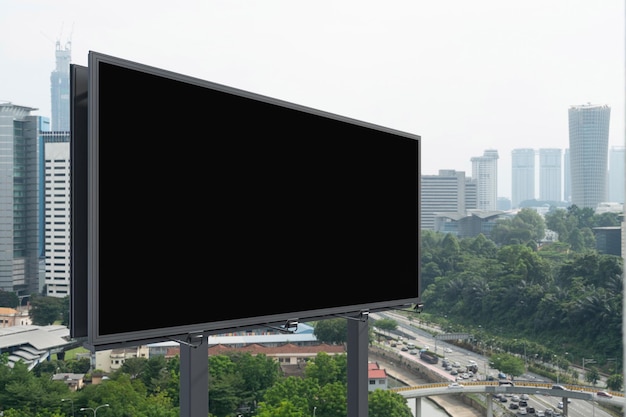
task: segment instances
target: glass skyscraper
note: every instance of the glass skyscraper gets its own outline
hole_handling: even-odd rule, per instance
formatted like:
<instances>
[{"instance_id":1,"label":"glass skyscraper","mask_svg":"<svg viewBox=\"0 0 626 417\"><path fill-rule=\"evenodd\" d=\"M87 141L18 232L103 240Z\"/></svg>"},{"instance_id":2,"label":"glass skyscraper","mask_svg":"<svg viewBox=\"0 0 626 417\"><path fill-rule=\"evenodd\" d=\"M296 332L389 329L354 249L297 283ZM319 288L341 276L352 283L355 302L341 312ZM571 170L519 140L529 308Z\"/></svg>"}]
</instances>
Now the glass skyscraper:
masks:
<instances>
[{"instance_id":1,"label":"glass skyscraper","mask_svg":"<svg viewBox=\"0 0 626 417\"><path fill-rule=\"evenodd\" d=\"M36 108L14 105L8 102L0 103L0 157L4 162L0 167L0 290L15 292L20 297L40 292L43 287L40 261L43 257L44 247L41 226L44 208L42 184L44 175L43 162L43 142L40 132L49 129L49 119L29 114Z\"/></svg>"},{"instance_id":2,"label":"glass skyscraper","mask_svg":"<svg viewBox=\"0 0 626 417\"><path fill-rule=\"evenodd\" d=\"M562 150L555 148L543 148L539 150L539 199L543 201L551 201L558 202L563 201L562 188Z\"/></svg>"},{"instance_id":3,"label":"glass skyscraper","mask_svg":"<svg viewBox=\"0 0 626 417\"><path fill-rule=\"evenodd\" d=\"M522 202L535 199L535 149L522 148L512 150L512 208L518 208Z\"/></svg>"},{"instance_id":4,"label":"glass skyscraper","mask_svg":"<svg viewBox=\"0 0 626 417\"><path fill-rule=\"evenodd\" d=\"M70 41L66 43L64 48L61 47L61 43L57 40L55 53L56 63L55 69L51 74L51 131L70 131L70 80L69 73L71 57L71 46Z\"/></svg>"},{"instance_id":5,"label":"glass skyscraper","mask_svg":"<svg viewBox=\"0 0 626 417\"><path fill-rule=\"evenodd\" d=\"M581 208L590 208L595 209L599 203L607 201L607 178L610 107L606 105L598 105L587 104L583 105L570 106L568 114L569 118L569 130L571 189L571 203Z\"/></svg>"}]
</instances>

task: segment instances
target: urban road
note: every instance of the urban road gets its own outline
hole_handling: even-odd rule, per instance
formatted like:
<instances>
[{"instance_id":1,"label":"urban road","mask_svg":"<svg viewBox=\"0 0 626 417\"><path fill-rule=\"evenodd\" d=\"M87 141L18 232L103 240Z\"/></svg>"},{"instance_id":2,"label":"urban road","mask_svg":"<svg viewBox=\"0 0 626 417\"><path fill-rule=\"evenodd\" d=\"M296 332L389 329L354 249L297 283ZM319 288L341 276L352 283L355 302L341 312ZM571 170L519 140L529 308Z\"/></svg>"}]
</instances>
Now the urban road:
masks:
<instances>
[{"instance_id":1,"label":"urban road","mask_svg":"<svg viewBox=\"0 0 626 417\"><path fill-rule=\"evenodd\" d=\"M456 377L452 375L439 364L428 364L408 352L401 351L399 346L395 348L387 347L408 360L412 360L442 376L443 382L410 387L396 388L395 390L406 398L418 398L439 395L448 395L461 392L485 394L485 399L492 399L495 394L501 393L507 395L508 401L504 404L495 398L492 402L492 411L494 416L502 415L504 410L517 415L517 410L508 409L512 395L529 394L528 405L534 407L537 411L551 408L568 417L613 417L610 413L603 410L602 404L625 406L626 402L623 393L615 393L613 398L596 397L595 393L601 388L583 387L570 387L574 389L565 391L553 390L551 381L545 381L528 373L515 382L515 387L499 386L497 382L485 380L488 374L488 359L483 356L437 339L429 333L412 325L405 316L391 312L369 314L374 319L391 318L397 321L399 333L403 333L419 348L427 348L446 357L451 362L458 362L463 366L468 365L470 360L476 362L479 372L476 376L477 381L459 381L465 387L452 389L447 387L449 383L455 381ZM558 403L563 402L563 408L559 410Z\"/></svg>"}]
</instances>

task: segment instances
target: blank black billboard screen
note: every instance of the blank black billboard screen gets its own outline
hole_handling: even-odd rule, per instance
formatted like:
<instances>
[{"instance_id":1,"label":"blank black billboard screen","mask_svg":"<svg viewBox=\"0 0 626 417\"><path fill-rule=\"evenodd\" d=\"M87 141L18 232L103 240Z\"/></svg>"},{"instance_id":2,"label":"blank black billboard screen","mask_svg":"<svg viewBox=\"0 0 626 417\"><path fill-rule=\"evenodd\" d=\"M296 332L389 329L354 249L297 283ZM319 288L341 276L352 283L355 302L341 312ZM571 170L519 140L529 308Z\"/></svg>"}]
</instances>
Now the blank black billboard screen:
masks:
<instances>
[{"instance_id":1,"label":"blank black billboard screen","mask_svg":"<svg viewBox=\"0 0 626 417\"><path fill-rule=\"evenodd\" d=\"M295 319L302 320L411 305L419 299L419 136L390 129L90 51L89 60L89 245L90 343L97 347L162 338L199 331L215 333Z\"/></svg>"}]
</instances>

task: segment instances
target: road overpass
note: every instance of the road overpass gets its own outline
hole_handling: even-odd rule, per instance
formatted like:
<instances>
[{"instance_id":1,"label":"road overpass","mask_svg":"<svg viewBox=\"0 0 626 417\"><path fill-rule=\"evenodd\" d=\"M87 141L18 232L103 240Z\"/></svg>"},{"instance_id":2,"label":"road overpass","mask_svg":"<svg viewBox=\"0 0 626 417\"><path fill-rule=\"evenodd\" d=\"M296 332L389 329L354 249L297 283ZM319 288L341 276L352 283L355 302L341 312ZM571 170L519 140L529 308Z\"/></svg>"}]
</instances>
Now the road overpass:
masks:
<instances>
[{"instance_id":1,"label":"road overpass","mask_svg":"<svg viewBox=\"0 0 626 417\"><path fill-rule=\"evenodd\" d=\"M490 381L476 381L474 382L462 382L464 388L449 388L447 383L434 383L391 389L407 399L415 399L415 417L421 417L421 399L425 397L465 393L481 393L486 394L487 404L487 417L493 417L493 399L496 394L517 394L542 395L562 398L563 404L563 415L568 416L568 399L576 399L620 406L626 406L626 400L622 392L612 392L613 398L600 397L594 394L598 391L579 387L571 387L565 386L568 390L552 389L552 384L516 381L514 386L501 386L498 382Z\"/></svg>"}]
</instances>

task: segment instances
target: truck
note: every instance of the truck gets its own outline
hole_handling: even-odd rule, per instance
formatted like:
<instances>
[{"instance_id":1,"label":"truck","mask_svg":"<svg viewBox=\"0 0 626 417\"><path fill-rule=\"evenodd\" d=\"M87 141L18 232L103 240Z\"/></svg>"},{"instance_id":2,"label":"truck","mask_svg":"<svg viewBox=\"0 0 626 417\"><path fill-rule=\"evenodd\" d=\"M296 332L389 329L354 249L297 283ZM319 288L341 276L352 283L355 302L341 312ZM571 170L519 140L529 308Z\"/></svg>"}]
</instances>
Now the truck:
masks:
<instances>
[{"instance_id":1,"label":"truck","mask_svg":"<svg viewBox=\"0 0 626 417\"><path fill-rule=\"evenodd\" d=\"M438 359L439 359L437 355L427 350L423 349L421 350L420 351L420 359L426 362L431 364L435 364L438 363Z\"/></svg>"}]
</instances>

